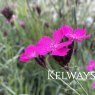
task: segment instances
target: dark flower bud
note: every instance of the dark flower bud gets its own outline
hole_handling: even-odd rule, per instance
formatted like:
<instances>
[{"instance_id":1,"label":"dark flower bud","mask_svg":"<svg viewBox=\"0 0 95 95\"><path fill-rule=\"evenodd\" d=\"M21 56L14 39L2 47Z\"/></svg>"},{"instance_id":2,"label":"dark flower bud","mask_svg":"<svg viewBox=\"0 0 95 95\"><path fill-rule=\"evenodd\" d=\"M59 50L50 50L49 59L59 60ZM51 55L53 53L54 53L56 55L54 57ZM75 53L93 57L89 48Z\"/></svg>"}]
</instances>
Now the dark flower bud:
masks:
<instances>
[{"instance_id":1,"label":"dark flower bud","mask_svg":"<svg viewBox=\"0 0 95 95\"><path fill-rule=\"evenodd\" d=\"M38 6L36 6L36 10L39 15L41 14L41 8Z\"/></svg>"},{"instance_id":2,"label":"dark flower bud","mask_svg":"<svg viewBox=\"0 0 95 95\"><path fill-rule=\"evenodd\" d=\"M59 56L53 56L53 57L58 63L60 65L63 67L67 67L64 69L68 70L69 68L68 69L68 64L71 58L73 51L74 45L74 41L72 44L67 47L70 49L67 54L67 55L63 57Z\"/></svg>"},{"instance_id":3,"label":"dark flower bud","mask_svg":"<svg viewBox=\"0 0 95 95\"><path fill-rule=\"evenodd\" d=\"M50 23L46 22L44 23L44 27L49 28L49 24Z\"/></svg>"},{"instance_id":4,"label":"dark flower bud","mask_svg":"<svg viewBox=\"0 0 95 95\"><path fill-rule=\"evenodd\" d=\"M6 7L1 11L1 12L5 18L9 21L11 20L13 13L14 12L10 9L12 8Z\"/></svg>"},{"instance_id":5,"label":"dark flower bud","mask_svg":"<svg viewBox=\"0 0 95 95\"><path fill-rule=\"evenodd\" d=\"M3 33L4 37L7 37L8 35L8 31L4 31Z\"/></svg>"},{"instance_id":6,"label":"dark flower bud","mask_svg":"<svg viewBox=\"0 0 95 95\"><path fill-rule=\"evenodd\" d=\"M36 62L41 66L45 68L46 68L45 57L44 56L40 56L36 58L35 57Z\"/></svg>"},{"instance_id":7,"label":"dark flower bud","mask_svg":"<svg viewBox=\"0 0 95 95\"><path fill-rule=\"evenodd\" d=\"M37 12L39 16L41 14L41 10L40 6L36 5L37 6L33 6L33 11Z\"/></svg>"}]
</instances>

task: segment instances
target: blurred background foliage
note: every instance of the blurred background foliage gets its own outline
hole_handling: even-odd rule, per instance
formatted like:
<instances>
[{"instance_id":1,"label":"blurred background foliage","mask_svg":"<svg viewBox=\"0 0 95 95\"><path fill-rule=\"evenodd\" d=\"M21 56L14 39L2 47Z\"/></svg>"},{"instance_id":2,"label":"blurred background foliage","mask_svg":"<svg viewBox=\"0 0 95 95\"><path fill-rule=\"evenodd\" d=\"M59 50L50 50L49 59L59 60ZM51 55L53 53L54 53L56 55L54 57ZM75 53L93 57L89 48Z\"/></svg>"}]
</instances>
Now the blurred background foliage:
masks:
<instances>
[{"instance_id":1,"label":"blurred background foliage","mask_svg":"<svg viewBox=\"0 0 95 95\"><path fill-rule=\"evenodd\" d=\"M63 82L59 80L48 80L47 77L47 70L43 68L38 64L36 64L35 60L32 60L26 63L19 62L18 58L21 52L23 52L24 47L25 47L30 44L35 44L43 35L47 35L51 36L52 32L63 24L67 24L72 26L75 28L79 27L83 27L87 29L87 33L91 33L92 37L89 39L84 40L82 43L75 43L74 50L72 57L69 63L70 71L86 71L85 66L88 62L88 60L92 58L95 59L95 6L95 0L0 0L0 53L0 95L31 95L95 95L95 90L91 89L90 85L92 81L91 80L81 81L77 82L76 80L63 80L64 82ZM59 66L55 60L52 57L46 56L46 60L48 65L48 68L51 68L57 71L64 71L63 67ZM2 13L2 12L7 6L13 13L12 19L11 21L6 18ZM68 85L64 84L65 81ZM78 93L75 92L77 91Z\"/></svg>"}]
</instances>

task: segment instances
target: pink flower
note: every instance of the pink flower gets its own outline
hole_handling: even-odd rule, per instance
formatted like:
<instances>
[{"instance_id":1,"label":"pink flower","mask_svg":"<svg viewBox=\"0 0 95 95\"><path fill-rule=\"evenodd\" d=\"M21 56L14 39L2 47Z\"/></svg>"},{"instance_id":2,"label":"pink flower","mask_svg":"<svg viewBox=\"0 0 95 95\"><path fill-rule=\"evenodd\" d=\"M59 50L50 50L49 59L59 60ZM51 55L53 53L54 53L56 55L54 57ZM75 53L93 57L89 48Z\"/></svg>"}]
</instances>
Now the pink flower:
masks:
<instances>
[{"instance_id":1,"label":"pink flower","mask_svg":"<svg viewBox=\"0 0 95 95\"><path fill-rule=\"evenodd\" d=\"M36 47L37 46L35 46L31 44L32 45L27 46L24 51L25 52L20 55L20 59L19 60L23 62L27 62L28 61L32 58L35 58L37 56Z\"/></svg>"},{"instance_id":2,"label":"pink flower","mask_svg":"<svg viewBox=\"0 0 95 95\"><path fill-rule=\"evenodd\" d=\"M91 88L94 89L95 89L95 83L94 81L91 85Z\"/></svg>"},{"instance_id":3,"label":"pink flower","mask_svg":"<svg viewBox=\"0 0 95 95\"><path fill-rule=\"evenodd\" d=\"M25 23L22 19L20 22L19 20L19 25L23 28L25 28Z\"/></svg>"},{"instance_id":4,"label":"pink flower","mask_svg":"<svg viewBox=\"0 0 95 95\"><path fill-rule=\"evenodd\" d=\"M57 30L53 33L53 37L52 40L49 36L45 36L41 38L37 44L37 52L41 55L45 55L49 53L51 53L51 55L64 56L66 55L69 50L68 48L63 48L65 47L72 43L72 41L68 40L70 41L60 43L63 37L62 31L59 29L57 32Z\"/></svg>"},{"instance_id":5,"label":"pink flower","mask_svg":"<svg viewBox=\"0 0 95 95\"><path fill-rule=\"evenodd\" d=\"M95 61L94 60L90 60L88 64L86 65L86 69L89 71L93 71L95 67Z\"/></svg>"},{"instance_id":6,"label":"pink flower","mask_svg":"<svg viewBox=\"0 0 95 95\"><path fill-rule=\"evenodd\" d=\"M70 39L73 40L77 40L75 41L81 42L83 39L88 38L92 35L88 34L90 35L86 35L86 29L82 28L78 28L74 30L71 26L65 25L64 25L61 27L64 35L65 36Z\"/></svg>"}]
</instances>

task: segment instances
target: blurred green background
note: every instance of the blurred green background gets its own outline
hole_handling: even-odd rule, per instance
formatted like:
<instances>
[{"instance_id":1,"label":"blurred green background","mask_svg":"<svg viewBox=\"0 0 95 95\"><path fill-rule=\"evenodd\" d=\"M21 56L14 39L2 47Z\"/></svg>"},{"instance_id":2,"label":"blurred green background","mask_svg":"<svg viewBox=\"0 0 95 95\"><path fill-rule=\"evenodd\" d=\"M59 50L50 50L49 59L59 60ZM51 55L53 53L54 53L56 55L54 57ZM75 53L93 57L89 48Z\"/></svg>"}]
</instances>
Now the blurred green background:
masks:
<instances>
[{"instance_id":1,"label":"blurred green background","mask_svg":"<svg viewBox=\"0 0 95 95\"><path fill-rule=\"evenodd\" d=\"M90 80L83 81L71 80L48 80L47 75L48 73L46 69L45 69L35 62L35 60L30 60L29 62L25 63L19 62L18 58L21 53L22 53L24 48L28 45L31 44L35 44L43 35L47 35L51 36L52 32L63 24L65 24L73 26L74 28L79 27L84 27L87 29L87 33L92 34L92 38L84 40L82 43L75 43L74 50L72 57L69 63L70 71L74 72L75 71L86 71L85 68L86 64L87 64L89 59L95 59L95 0L0 0L0 12L1 10L0 17L0 95L95 95L95 90L91 89L91 85L92 81ZM46 56L46 60L48 65L48 68L51 68L57 71L63 71L62 67L59 65L57 63L52 57ZM8 21L4 15L2 14L2 10L7 7L9 7L13 13L13 17L11 21Z\"/></svg>"}]
</instances>

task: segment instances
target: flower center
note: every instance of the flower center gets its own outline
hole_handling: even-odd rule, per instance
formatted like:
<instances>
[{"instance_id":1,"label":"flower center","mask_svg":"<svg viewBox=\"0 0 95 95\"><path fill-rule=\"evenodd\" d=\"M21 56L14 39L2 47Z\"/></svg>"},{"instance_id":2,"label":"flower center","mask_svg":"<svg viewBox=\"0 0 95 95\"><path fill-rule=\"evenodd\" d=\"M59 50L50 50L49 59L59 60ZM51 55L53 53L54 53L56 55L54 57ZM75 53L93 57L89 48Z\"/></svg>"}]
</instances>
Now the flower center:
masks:
<instances>
[{"instance_id":1,"label":"flower center","mask_svg":"<svg viewBox=\"0 0 95 95\"><path fill-rule=\"evenodd\" d=\"M32 53L27 55L29 57L35 57L36 56L36 52L34 50Z\"/></svg>"},{"instance_id":2,"label":"flower center","mask_svg":"<svg viewBox=\"0 0 95 95\"><path fill-rule=\"evenodd\" d=\"M50 46L51 50L55 50L57 48L57 44L53 43L52 42Z\"/></svg>"},{"instance_id":3,"label":"flower center","mask_svg":"<svg viewBox=\"0 0 95 95\"><path fill-rule=\"evenodd\" d=\"M35 51L30 55L33 57L37 56L36 55L36 52Z\"/></svg>"}]
</instances>

